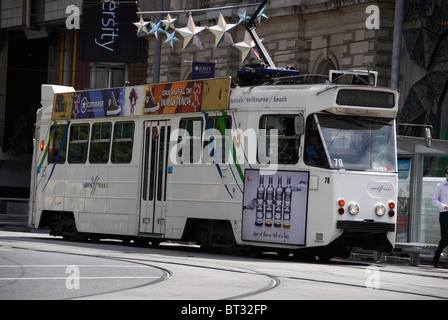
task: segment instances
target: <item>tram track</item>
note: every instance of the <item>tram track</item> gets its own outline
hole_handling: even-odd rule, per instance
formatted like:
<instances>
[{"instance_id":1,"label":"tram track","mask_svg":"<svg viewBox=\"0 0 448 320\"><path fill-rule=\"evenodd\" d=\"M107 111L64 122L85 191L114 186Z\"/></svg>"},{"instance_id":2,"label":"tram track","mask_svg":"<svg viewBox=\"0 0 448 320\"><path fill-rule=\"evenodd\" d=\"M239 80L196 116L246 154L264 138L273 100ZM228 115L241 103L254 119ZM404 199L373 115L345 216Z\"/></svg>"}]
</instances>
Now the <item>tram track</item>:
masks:
<instances>
[{"instance_id":1,"label":"tram track","mask_svg":"<svg viewBox=\"0 0 448 320\"><path fill-rule=\"evenodd\" d=\"M62 257L64 256L101 259L103 261L123 262L127 265L108 265L104 264L98 265L93 264L71 265L58 264L56 265L50 263L37 265L33 264L21 265L12 260L6 258L2 258L9 261L10 265L0 265L0 270L3 267L16 267L21 269L21 275L17 278L9 278L0 277L1 282L8 281L11 283L19 281L39 280L48 281L56 280L57 281L65 281L67 284L67 280L71 275L60 276L56 274L50 277L39 276L35 276L31 278L26 276L24 270L31 268L33 269L38 268L44 269L49 268L66 268L66 273L69 266L76 266L78 270L88 268L107 268L111 267L116 268L133 268L128 264L132 264L147 268L150 272L158 271L162 276L156 276L150 275L146 276L138 274L126 274L110 276L106 275L94 276L85 276L84 271L79 273L79 281L106 280L112 281L123 280L141 281L141 284L133 286L127 286L112 290L108 290L109 286L106 287L104 291L97 292L89 294L74 294L67 298L61 298L62 300L83 299L93 298L104 295L110 295L158 284L168 279L171 275L170 271L164 268L134 261L131 259L118 259L104 255L69 252L62 250L48 250L32 248L28 248L20 245L9 244L7 247L9 252L13 251L17 249L42 253L47 254L57 254ZM0 248L3 247L0 240ZM60 261L65 261L63 257ZM76 293L76 290L71 291Z\"/></svg>"},{"instance_id":2,"label":"tram track","mask_svg":"<svg viewBox=\"0 0 448 320\"><path fill-rule=\"evenodd\" d=\"M394 266L386 266L372 263L357 261L351 261L344 265L344 261L339 262L345 267L362 273L369 268L375 268L382 274L381 278L388 278L384 281L380 281L382 285L376 288L369 288L366 282L360 283L350 283L351 277L345 277L340 281L324 279L324 277L319 279L319 276L313 275L309 277L303 276L287 276L273 273L273 275L283 282L290 281L297 281L310 284L311 283L334 286L345 288L354 288L366 290L372 290L378 292L397 294L411 297L431 299L437 299L448 300L448 295L431 294L400 289L392 288L394 281L389 280L395 276L402 276L420 278L427 278L431 280L439 281L439 287L448 287L448 273L443 270L438 270L431 267L407 267L405 271L393 270ZM338 266L338 260L323 264ZM318 262L314 262L317 266L321 264ZM425 285L420 284L420 287L425 287ZM432 288L429 284L426 288ZM402 265L395 268L403 267ZM444 281L445 285L440 282ZM351 272L345 272L349 274Z\"/></svg>"},{"instance_id":3,"label":"tram track","mask_svg":"<svg viewBox=\"0 0 448 320\"><path fill-rule=\"evenodd\" d=\"M387 292L412 296L422 298L437 299L448 300L448 298L442 296L430 294L426 294L407 291L403 290L399 290L388 288L367 289L365 285L354 284L334 281L314 279L309 278L297 277L285 277L285 279L296 281L302 281L311 283L315 283L327 285L334 285L344 287L356 288L370 290L378 290L378 292Z\"/></svg>"},{"instance_id":4,"label":"tram track","mask_svg":"<svg viewBox=\"0 0 448 320\"><path fill-rule=\"evenodd\" d=\"M181 265L181 266L188 267L211 269L221 271L243 273L250 274L254 273L268 278L272 281L267 285L261 288L241 294L225 298L222 300L227 300L240 299L252 297L265 293L278 287L285 281L297 281L320 284L344 287L348 287L369 290L376 290L379 292L385 292L408 295L420 298L439 299L448 300L448 297L434 294L427 294L389 288L382 288L370 289L366 287L366 284L355 284L342 281L336 281L315 279L308 277L285 276L276 274L275 273L271 274L264 272L260 272L255 269L247 269L247 271L237 271L230 268L203 266L195 264L178 263L158 261L150 260L153 262ZM382 272L390 274L397 274L411 276L416 276L442 280L448 282L448 273L447 276L423 274L419 273L411 274L401 271L380 269ZM348 265L345 267L359 269L362 267L356 266L351 266ZM365 267L361 268L364 269L372 264L365 263Z\"/></svg>"},{"instance_id":5,"label":"tram track","mask_svg":"<svg viewBox=\"0 0 448 320\"><path fill-rule=\"evenodd\" d=\"M138 259L139 263L143 263L143 261L152 263L173 265L180 266L184 268L194 268L211 270L215 271L224 272L234 273L242 275L255 275L270 279L269 280L268 284L262 286L246 292L221 298L220 300L230 300L246 298L252 297L262 293L265 293L278 287L281 283L280 278L276 276L258 272L258 271L251 269L243 268L239 267L238 270L234 267L222 267L202 265L195 263L184 263L168 261L149 259ZM122 261L136 261L136 259L122 258L115 258ZM167 270L171 275L175 272Z\"/></svg>"},{"instance_id":6,"label":"tram track","mask_svg":"<svg viewBox=\"0 0 448 320\"><path fill-rule=\"evenodd\" d=\"M358 261L332 261L328 263L306 263L298 262L294 264L291 258L282 259L273 255L266 255L262 258L257 259L224 254L215 255L196 248L175 245L161 249L147 249L135 246L120 246L100 244L87 244L81 247L69 243L45 239L51 247L36 249L37 244L30 246L29 239L26 243L6 242L9 247L26 248L30 250L50 251L125 262L155 268L164 272L164 276L156 281L127 289L77 297L77 299L114 299L124 292L134 299L152 299L156 293L157 299L185 299L188 292L188 299L230 300L241 299L276 299L284 296L285 287L292 288L297 295L291 296L292 299L301 299L308 287L314 290L320 287L338 291L360 291L359 299L373 296L382 299L383 294L406 299L448 299L448 294L440 290L448 280L448 274L443 270L420 267L405 267L385 265ZM381 274L381 287L369 290L365 282L365 271L369 266L377 268ZM402 286L396 278L405 279L408 284ZM54 249L53 244L61 245L65 248ZM414 281L418 283L416 288L412 286ZM327 293L322 293L322 297L328 297ZM200 292L199 288L204 288L204 292ZM190 293L191 289L199 292ZM313 298L321 298L320 294Z\"/></svg>"},{"instance_id":7,"label":"tram track","mask_svg":"<svg viewBox=\"0 0 448 320\"><path fill-rule=\"evenodd\" d=\"M21 249L32 250L38 252L54 253L102 259L136 264L155 269L163 272L163 276L156 280L141 285L120 290L107 291L99 293L83 295L75 297L74 299L92 299L104 297L112 297L117 294L143 288L160 284L168 280L172 280L180 283L183 279L177 277L181 269L192 271L193 269L204 270L221 273L236 274L243 277L248 276L256 276L262 279L257 283L256 287L242 292L235 292L231 294L217 298L217 300L231 300L236 299L249 298L261 293L264 293L275 288L280 285L281 281L276 277L265 273L261 273L251 269L238 267L227 267L215 265L210 265L210 261L203 264L199 262L192 263L169 261L169 260L145 258L135 258L118 255L100 254L96 252L88 253L83 253L79 252L77 247L72 250L67 250L67 246L59 250L53 248L50 250L33 248L8 241L7 246L12 249ZM157 299L170 299L170 295L164 296L159 295ZM182 251L183 246L177 249ZM0 246L2 245L0 240Z\"/></svg>"},{"instance_id":8,"label":"tram track","mask_svg":"<svg viewBox=\"0 0 448 320\"><path fill-rule=\"evenodd\" d=\"M243 275L257 275L269 279L268 283L261 286L245 292L220 298L220 300L226 300L247 299L265 293L278 287L285 281L295 281L335 286L363 289L367 290L366 285L349 283L341 281L335 281L316 279L309 277L285 276L260 272L255 269L217 266L203 265L196 263L187 263L159 260L161 259L143 259L131 258L93 254L76 254L78 255L137 264L157 269L163 271L165 275L157 280L147 284L130 288L124 289L126 291L156 285L173 277L177 272L167 267L160 267L163 265L174 266L191 269L203 269L221 272L232 273ZM388 288L377 288L378 292L386 292L409 295L416 297L435 299L442 299L447 300L447 297L432 294L426 294ZM80 296L75 299L83 299L112 294L120 292L124 290L117 290L99 294ZM448 276L430 275L418 275L421 276L435 278L448 281ZM391 274L407 274L403 272L386 270L381 271ZM361 267L355 266L346 266L349 268L354 268L358 269ZM185 248L180 247L180 251ZM366 262L366 266L370 265ZM65 253L61 251L58 253Z\"/></svg>"}]
</instances>

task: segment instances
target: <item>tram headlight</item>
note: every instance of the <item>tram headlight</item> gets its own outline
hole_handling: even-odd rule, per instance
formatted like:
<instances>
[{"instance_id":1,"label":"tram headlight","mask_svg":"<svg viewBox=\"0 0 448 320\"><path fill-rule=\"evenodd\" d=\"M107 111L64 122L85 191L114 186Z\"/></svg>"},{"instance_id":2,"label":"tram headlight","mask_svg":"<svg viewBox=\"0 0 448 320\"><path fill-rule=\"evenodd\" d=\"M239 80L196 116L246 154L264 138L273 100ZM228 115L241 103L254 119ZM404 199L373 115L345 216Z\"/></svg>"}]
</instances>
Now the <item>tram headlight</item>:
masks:
<instances>
[{"instance_id":1,"label":"tram headlight","mask_svg":"<svg viewBox=\"0 0 448 320\"><path fill-rule=\"evenodd\" d=\"M359 210L359 206L358 204L354 202L350 202L348 206L348 211L351 215L355 215L358 214Z\"/></svg>"},{"instance_id":2,"label":"tram headlight","mask_svg":"<svg viewBox=\"0 0 448 320\"><path fill-rule=\"evenodd\" d=\"M386 212L386 207L382 204L380 203L375 206L375 213L379 216L383 216Z\"/></svg>"}]
</instances>

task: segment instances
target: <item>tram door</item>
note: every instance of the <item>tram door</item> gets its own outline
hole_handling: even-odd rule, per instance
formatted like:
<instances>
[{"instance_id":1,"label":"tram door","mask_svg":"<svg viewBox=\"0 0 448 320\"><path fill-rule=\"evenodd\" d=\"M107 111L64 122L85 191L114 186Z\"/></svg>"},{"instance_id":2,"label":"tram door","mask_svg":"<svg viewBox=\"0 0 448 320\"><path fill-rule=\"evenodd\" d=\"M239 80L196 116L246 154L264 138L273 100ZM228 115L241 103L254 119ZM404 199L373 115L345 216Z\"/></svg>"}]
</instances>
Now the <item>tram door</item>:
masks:
<instances>
[{"instance_id":1,"label":"tram door","mask_svg":"<svg viewBox=\"0 0 448 320\"><path fill-rule=\"evenodd\" d=\"M164 234L165 223L167 167L169 140L171 127L168 120L162 121L149 121L145 123L144 139L143 168L140 216L139 232L161 236Z\"/></svg>"}]
</instances>

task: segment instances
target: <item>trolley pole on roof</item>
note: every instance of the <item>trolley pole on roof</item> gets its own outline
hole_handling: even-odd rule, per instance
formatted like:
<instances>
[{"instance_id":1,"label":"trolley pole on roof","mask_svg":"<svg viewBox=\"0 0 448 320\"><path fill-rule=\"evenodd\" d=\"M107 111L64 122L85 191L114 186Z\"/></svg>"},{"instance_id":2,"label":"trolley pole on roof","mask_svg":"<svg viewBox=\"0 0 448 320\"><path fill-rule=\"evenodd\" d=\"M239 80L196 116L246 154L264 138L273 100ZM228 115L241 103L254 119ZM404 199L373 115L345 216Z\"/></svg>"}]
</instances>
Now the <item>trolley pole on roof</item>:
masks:
<instances>
[{"instance_id":1,"label":"trolley pole on roof","mask_svg":"<svg viewBox=\"0 0 448 320\"><path fill-rule=\"evenodd\" d=\"M256 32L256 27L254 22L256 18L259 13L263 8L267 2L269 0L263 0L258 7L248 22L244 24L244 26L247 32L248 32L255 43L261 57L264 61L269 67L275 67L275 65L273 61L269 55L266 49L262 43Z\"/></svg>"}]
</instances>

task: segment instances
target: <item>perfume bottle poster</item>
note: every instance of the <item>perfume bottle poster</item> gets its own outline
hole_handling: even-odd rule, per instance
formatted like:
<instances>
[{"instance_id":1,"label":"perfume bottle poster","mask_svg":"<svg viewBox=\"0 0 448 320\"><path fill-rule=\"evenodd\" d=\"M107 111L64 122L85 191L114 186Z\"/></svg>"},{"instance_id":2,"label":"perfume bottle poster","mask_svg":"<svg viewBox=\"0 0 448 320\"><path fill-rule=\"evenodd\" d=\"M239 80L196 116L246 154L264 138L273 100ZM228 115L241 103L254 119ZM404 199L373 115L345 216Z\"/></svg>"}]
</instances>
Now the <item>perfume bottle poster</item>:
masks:
<instances>
[{"instance_id":1,"label":"perfume bottle poster","mask_svg":"<svg viewBox=\"0 0 448 320\"><path fill-rule=\"evenodd\" d=\"M306 221L307 215L308 193L309 172L301 171L276 171L271 174L266 171L247 169L245 172L245 181L242 214L242 239L248 241L276 243L299 245L305 245L306 235Z\"/></svg>"}]
</instances>

